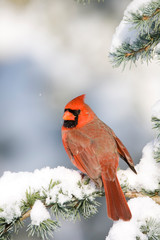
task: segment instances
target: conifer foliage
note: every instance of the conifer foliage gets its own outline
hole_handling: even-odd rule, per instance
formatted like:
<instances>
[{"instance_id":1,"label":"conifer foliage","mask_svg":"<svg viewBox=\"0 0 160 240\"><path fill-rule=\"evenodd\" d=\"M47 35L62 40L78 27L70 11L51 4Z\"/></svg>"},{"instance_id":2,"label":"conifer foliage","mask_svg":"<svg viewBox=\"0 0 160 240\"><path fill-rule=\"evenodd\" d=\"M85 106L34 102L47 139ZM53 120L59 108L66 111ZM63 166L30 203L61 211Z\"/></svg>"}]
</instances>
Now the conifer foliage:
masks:
<instances>
[{"instance_id":1,"label":"conifer foliage","mask_svg":"<svg viewBox=\"0 0 160 240\"><path fill-rule=\"evenodd\" d=\"M117 67L122 64L125 66L128 62L132 63L136 63L140 58L141 62L147 61L148 62L154 58L156 59L160 59L160 43L159 45L160 39L160 0L133 0L127 8L124 13L123 19L117 29L115 35L114 35L110 52L110 58L112 62L113 66Z\"/></svg>"},{"instance_id":2,"label":"conifer foliage","mask_svg":"<svg viewBox=\"0 0 160 240\"><path fill-rule=\"evenodd\" d=\"M88 177L81 174L80 172L60 167L53 169L47 168L46 168L32 172L21 172L17 173L5 172L3 176L0 179L0 189L1 193L0 204L0 240L10 240L12 233L18 233L19 228L23 227L26 219L30 217L30 223L27 228L28 234L30 236L37 236L44 240L48 240L50 236L53 236L54 230L60 227L59 216L63 217L65 219L75 220L81 216L87 218L97 213L97 208L100 204L95 199L104 195L103 190L97 188L93 182Z\"/></svg>"}]
</instances>

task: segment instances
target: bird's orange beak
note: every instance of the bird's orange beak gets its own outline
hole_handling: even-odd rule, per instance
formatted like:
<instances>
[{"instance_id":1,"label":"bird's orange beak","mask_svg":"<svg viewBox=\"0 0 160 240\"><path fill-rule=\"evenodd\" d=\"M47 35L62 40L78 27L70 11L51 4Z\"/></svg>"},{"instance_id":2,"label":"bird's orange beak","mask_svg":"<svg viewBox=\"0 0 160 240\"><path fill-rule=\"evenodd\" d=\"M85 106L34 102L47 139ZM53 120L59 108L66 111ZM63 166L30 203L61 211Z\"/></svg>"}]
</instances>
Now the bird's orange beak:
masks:
<instances>
[{"instance_id":1,"label":"bird's orange beak","mask_svg":"<svg viewBox=\"0 0 160 240\"><path fill-rule=\"evenodd\" d=\"M69 111L65 111L63 116L63 120L75 120L75 116L70 112Z\"/></svg>"}]
</instances>

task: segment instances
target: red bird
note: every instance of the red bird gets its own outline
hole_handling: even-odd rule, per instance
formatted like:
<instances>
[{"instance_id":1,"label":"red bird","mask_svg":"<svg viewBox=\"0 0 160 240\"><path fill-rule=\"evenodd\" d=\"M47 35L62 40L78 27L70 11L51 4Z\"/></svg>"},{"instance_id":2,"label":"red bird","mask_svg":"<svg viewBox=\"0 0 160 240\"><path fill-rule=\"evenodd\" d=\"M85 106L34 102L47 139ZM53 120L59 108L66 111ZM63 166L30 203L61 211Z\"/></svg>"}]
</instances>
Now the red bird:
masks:
<instances>
[{"instance_id":1,"label":"red bird","mask_svg":"<svg viewBox=\"0 0 160 240\"><path fill-rule=\"evenodd\" d=\"M125 221L129 221L132 216L126 200L120 185L116 174L119 160L119 156L127 163L132 170L136 173L132 159L129 153L125 147L119 139L115 134L111 128L110 128L98 118L92 110L88 105L84 103L84 99L85 95L82 95L72 100L65 106L63 118L64 122L62 128L62 139L64 147L70 159L75 166L84 173L85 173L100 187L102 187L102 181L104 186L107 206L108 217L114 220L122 219Z\"/></svg>"}]
</instances>

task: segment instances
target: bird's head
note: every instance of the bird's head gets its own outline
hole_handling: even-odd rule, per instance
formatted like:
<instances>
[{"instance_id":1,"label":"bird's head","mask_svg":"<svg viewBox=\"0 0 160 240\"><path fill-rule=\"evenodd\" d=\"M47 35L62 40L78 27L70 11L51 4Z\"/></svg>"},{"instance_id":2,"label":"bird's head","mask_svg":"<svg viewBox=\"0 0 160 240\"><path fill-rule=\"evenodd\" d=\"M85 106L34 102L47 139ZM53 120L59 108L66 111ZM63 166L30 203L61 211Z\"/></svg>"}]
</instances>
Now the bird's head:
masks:
<instances>
[{"instance_id":1,"label":"bird's head","mask_svg":"<svg viewBox=\"0 0 160 240\"><path fill-rule=\"evenodd\" d=\"M94 113L88 105L84 103L85 94L84 94L77 97L72 100L65 106L63 118L64 122L63 123L63 127L68 128L78 128L83 126L87 123L91 121L94 117L95 115Z\"/></svg>"}]
</instances>

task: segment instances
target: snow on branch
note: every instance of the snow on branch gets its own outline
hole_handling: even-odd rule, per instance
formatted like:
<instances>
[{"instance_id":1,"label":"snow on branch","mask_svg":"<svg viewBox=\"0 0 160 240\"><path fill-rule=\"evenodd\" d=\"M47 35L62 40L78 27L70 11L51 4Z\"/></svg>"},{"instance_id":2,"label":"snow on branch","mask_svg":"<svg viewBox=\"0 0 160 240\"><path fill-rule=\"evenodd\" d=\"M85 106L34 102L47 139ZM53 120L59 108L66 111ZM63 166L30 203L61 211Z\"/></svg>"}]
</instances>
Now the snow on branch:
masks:
<instances>
[{"instance_id":1,"label":"snow on branch","mask_svg":"<svg viewBox=\"0 0 160 240\"><path fill-rule=\"evenodd\" d=\"M158 100L152 108L152 115L153 129L154 127L157 131L157 137L159 140L160 136L160 99L159 102ZM154 157L156 160L156 161L160 163L160 139L159 142L158 140L154 149Z\"/></svg>"},{"instance_id":2,"label":"snow on branch","mask_svg":"<svg viewBox=\"0 0 160 240\"><path fill-rule=\"evenodd\" d=\"M160 204L160 141L159 137L160 131L160 101L159 101L153 106L152 111L152 118L153 126L157 131L157 136L155 140L147 144L144 148L142 152L142 157L140 161L136 166L137 175L132 174L131 170L129 168L126 170L119 170L118 173L118 177L120 181L122 189L126 193L126 197L132 198L146 196L150 196L153 200L159 204Z\"/></svg>"},{"instance_id":3,"label":"snow on branch","mask_svg":"<svg viewBox=\"0 0 160 240\"><path fill-rule=\"evenodd\" d=\"M151 239L158 240L160 239L160 206L153 201L153 200L148 197L144 197L146 198L137 198L129 200L128 204L131 210L132 214L132 218L130 221L126 222L120 220L114 223L113 227L111 228L107 237L106 236L106 240L125 240L123 239L132 240L147 240Z\"/></svg>"},{"instance_id":4,"label":"snow on branch","mask_svg":"<svg viewBox=\"0 0 160 240\"><path fill-rule=\"evenodd\" d=\"M60 215L67 219L74 220L81 215L86 218L91 216L97 212L97 208L99 204L95 199L104 195L103 189L98 189L94 183L87 176L83 175L78 171L67 169L63 167L58 167L53 170L48 167L40 170L35 170L33 173L29 172L21 172L17 173L5 172L3 176L0 179L0 190L1 194L0 203L0 240L8 240L12 232L18 232L18 229L23 226L23 223L25 219L30 217L31 221L27 229L30 237L36 235L44 239L48 239L48 237L52 235L55 229L60 226L58 220L58 216ZM160 164L154 159L155 141L146 145L143 151L143 156L139 164L135 166L138 174L136 176L130 169L124 170L119 170L118 175L122 188L126 196L130 198L134 198L138 197L137 199L132 199L129 203L133 216L132 220L129 222L117 221L122 224L131 224L131 229L137 220L139 222L135 226L143 230L150 224L157 228L158 220L151 215L147 218L141 219L141 215L137 218L139 212L140 206L143 205L144 211L148 212L148 208L156 206L156 212L160 211L160 206L155 203L156 202L160 204L160 189L159 185L160 181ZM112 238L112 231L114 232L115 223L107 239L108 240L115 240L128 239L122 233L123 238ZM145 197L144 200L140 200L141 204L139 205L139 196ZM150 197L150 200L146 200L146 195ZM49 210L50 209L53 216L50 215Z\"/></svg>"},{"instance_id":5,"label":"snow on branch","mask_svg":"<svg viewBox=\"0 0 160 240\"><path fill-rule=\"evenodd\" d=\"M123 191L126 192L126 196L131 197L145 196L147 195L153 197L151 196L156 196L158 197L154 199L160 202L160 197L159 199L160 191L160 163L159 163L155 160L154 155L155 148L157 145L157 140L154 141L150 143L149 143L144 147L143 152L142 158L139 163L136 166L137 175L135 176L133 175L129 169L125 170L119 170L118 173L119 180L120 180Z\"/></svg>"},{"instance_id":6,"label":"snow on branch","mask_svg":"<svg viewBox=\"0 0 160 240\"><path fill-rule=\"evenodd\" d=\"M118 67L123 63L125 67L127 62L134 63L140 58L142 62L145 61L150 61L154 56L160 59L160 23L159 25L160 19L160 0L133 0L129 5L125 11L124 16L119 26L117 27L116 32L113 37L110 53L110 56L113 66Z\"/></svg>"},{"instance_id":7,"label":"snow on branch","mask_svg":"<svg viewBox=\"0 0 160 240\"><path fill-rule=\"evenodd\" d=\"M58 219L59 214L66 219L74 220L81 215L86 218L90 217L97 212L97 208L99 205L95 198L104 196L104 190L96 187L95 183L89 179L86 175L82 174L78 171L67 169L64 167L59 167L52 169L47 167L40 170L36 170L33 172L18 172L20 173L5 172L0 179L0 240L9 240L11 232L18 232L18 228L23 227L24 220L30 217L31 221L27 229L30 237L36 235L44 240L48 240L56 228L60 226ZM106 240L120 240L125 239L130 240L134 239L141 240L151 239L160 240L160 150L160 142L159 138L160 128L160 100L153 106L152 115L153 127L157 129L157 136L155 140L144 147L142 157L139 163L135 167L137 172L136 176L129 168L126 170L118 170L118 176L119 180L126 197L133 198L129 203L133 217L128 223L121 220L115 222ZM123 228L128 230L123 232ZM146 238L150 236L153 238Z\"/></svg>"},{"instance_id":8,"label":"snow on branch","mask_svg":"<svg viewBox=\"0 0 160 240\"><path fill-rule=\"evenodd\" d=\"M136 166L137 175L132 174L131 169L123 170L119 170L118 175L122 188L125 193L126 197L133 198L128 203L132 213L132 218L129 222L125 222L120 220L114 223L112 228L110 230L106 240L125 240L123 239L132 240L134 239L139 240L146 240L150 239L159 240L160 238L160 142L159 138L160 134L160 100L152 107L152 116L153 128L157 128L157 135L156 139L152 142L147 144L144 148L142 153L142 157L140 161Z\"/></svg>"},{"instance_id":9,"label":"snow on branch","mask_svg":"<svg viewBox=\"0 0 160 240\"><path fill-rule=\"evenodd\" d=\"M33 173L29 172L21 172L17 173L5 172L3 176L0 179L0 190L1 194L0 201L0 240L8 240L13 231L18 232L19 227L23 226L23 221L30 216L31 221L27 230L31 236L36 235L43 239L47 239L59 225L58 220L58 214L68 219L76 219L80 214L85 218L89 217L97 212L97 208L100 204L94 199L104 195L102 190L96 188L95 184L87 177L74 170L70 170L63 167L59 167L52 169L47 167L40 170L35 170ZM51 213L55 216L53 221L48 210L51 209Z\"/></svg>"}]
</instances>

